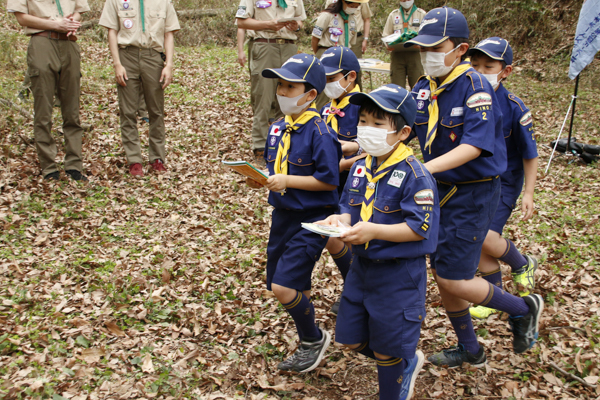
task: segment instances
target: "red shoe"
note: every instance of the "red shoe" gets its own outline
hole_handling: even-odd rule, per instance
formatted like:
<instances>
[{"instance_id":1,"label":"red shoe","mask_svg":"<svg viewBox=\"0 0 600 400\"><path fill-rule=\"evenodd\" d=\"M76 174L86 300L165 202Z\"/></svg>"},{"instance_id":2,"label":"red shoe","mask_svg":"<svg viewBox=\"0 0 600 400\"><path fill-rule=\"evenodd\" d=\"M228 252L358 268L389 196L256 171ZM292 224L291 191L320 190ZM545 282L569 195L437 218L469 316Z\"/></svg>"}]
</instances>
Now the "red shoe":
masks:
<instances>
[{"instance_id":1,"label":"red shoe","mask_svg":"<svg viewBox=\"0 0 600 400\"><path fill-rule=\"evenodd\" d=\"M137 176L141 177L144 176L142 165L139 163L135 163L130 165L129 166L129 171L132 176Z\"/></svg>"},{"instance_id":2,"label":"red shoe","mask_svg":"<svg viewBox=\"0 0 600 400\"><path fill-rule=\"evenodd\" d=\"M160 159L156 159L150 164L153 170L157 172L165 172L167 171L162 160Z\"/></svg>"}]
</instances>

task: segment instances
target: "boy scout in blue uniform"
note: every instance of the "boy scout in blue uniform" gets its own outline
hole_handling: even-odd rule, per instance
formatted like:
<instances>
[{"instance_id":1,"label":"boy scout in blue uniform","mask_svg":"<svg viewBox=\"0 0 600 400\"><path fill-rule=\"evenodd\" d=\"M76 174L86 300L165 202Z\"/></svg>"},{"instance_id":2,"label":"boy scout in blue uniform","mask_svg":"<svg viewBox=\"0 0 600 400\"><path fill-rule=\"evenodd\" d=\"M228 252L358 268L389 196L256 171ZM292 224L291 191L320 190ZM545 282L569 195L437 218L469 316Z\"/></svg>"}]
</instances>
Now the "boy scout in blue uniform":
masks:
<instances>
[{"instance_id":1,"label":"boy scout in blue uniform","mask_svg":"<svg viewBox=\"0 0 600 400\"><path fill-rule=\"evenodd\" d=\"M360 88L356 81L360 68L357 56L348 48L339 46L326 49L321 58L327 77L327 83L323 93L332 100L321 109L321 114L332 131L336 133L341 145L344 156L340 161L340 180L337 192L341 194L348 176L349 170L355 161L360 158L364 158L366 154L359 154L359 147L356 141L356 131L359 120L359 106L350 103L351 96L360 92ZM352 248L337 238L330 238L326 247L337 265L344 280L352 262ZM336 315L340 305L339 300L334 303L331 311Z\"/></svg>"},{"instance_id":2,"label":"boy scout in blue uniform","mask_svg":"<svg viewBox=\"0 0 600 400\"><path fill-rule=\"evenodd\" d=\"M267 288L272 291L294 320L301 343L296 352L277 366L281 370L307 372L317 368L332 338L328 332L317 327L310 292L312 271L325 246L327 239L302 228L300 223L318 221L327 217L337 209L339 176L338 166L341 155L340 144L315 109L314 100L325 87L325 73L320 61L312 55L298 54L286 61L280 69L263 69L262 74L265 78L278 79L277 98L285 118L277 121L270 127L265 150L265 158L270 176L265 186L270 190L269 203L274 207L271 230L267 250ZM260 187L255 181L247 180L250 187Z\"/></svg>"},{"instance_id":3,"label":"boy scout in blue uniform","mask_svg":"<svg viewBox=\"0 0 600 400\"><path fill-rule=\"evenodd\" d=\"M352 168L340 201L340 215L331 216L324 222L335 226L340 222L353 225L351 229L341 236L342 241L353 244L354 259L345 284L336 325L336 340L377 361L381 400L409 399L412 395L415 380L424 362L424 354L416 349L425 312L427 274L426 255L435 251L439 224L439 206L435 180L403 142L409 137L415 117L416 104L409 91L391 83L368 94L359 93L351 97L351 103L361 105L357 139L368 155L365 159L358 160Z\"/></svg>"},{"instance_id":4,"label":"boy scout in blue uniform","mask_svg":"<svg viewBox=\"0 0 600 400\"><path fill-rule=\"evenodd\" d=\"M510 265L514 281L519 285L519 295L526 296L535 285L534 274L537 267L537 260L527 255L522 255L511 240L501 237L503 228L512 212L525 182L525 188L522 204L523 219L529 219L533 213L533 197L538 161L538 156L532 121L532 115L521 99L508 91L501 82L509 76L512 71L513 51L507 40L497 37L492 37L482 41L469 51L473 68L486 77L494 89L498 103L502 111L502 128L507 149L507 169L501 176L501 199L484 243L479 268L480 273L484 279L498 287L502 288L502 275L498 259ZM470 308L471 316L483 319L496 312L493 308L479 306Z\"/></svg>"},{"instance_id":5,"label":"boy scout in blue uniform","mask_svg":"<svg viewBox=\"0 0 600 400\"><path fill-rule=\"evenodd\" d=\"M431 256L431 265L448 316L458 337L458 345L428 358L433 364L457 367L465 362L481 367L486 361L485 350L478 344L469 311L469 302L494 308L508 313L514 336L513 348L516 353L521 353L532 347L536 340L543 303L541 296L532 294L522 298L510 294L479 277L475 277L483 243L488 231L500 197L500 176L506 169L506 149L502 127L502 114L491 84L465 61L468 45L469 30L465 17L457 10L443 6L430 11L423 21L418 35L407 42L404 46L420 45L422 61L426 75L419 80L412 90L418 105L414 131L419 140L426 167L438 181L441 212L439 241L436 253Z\"/></svg>"}]
</instances>

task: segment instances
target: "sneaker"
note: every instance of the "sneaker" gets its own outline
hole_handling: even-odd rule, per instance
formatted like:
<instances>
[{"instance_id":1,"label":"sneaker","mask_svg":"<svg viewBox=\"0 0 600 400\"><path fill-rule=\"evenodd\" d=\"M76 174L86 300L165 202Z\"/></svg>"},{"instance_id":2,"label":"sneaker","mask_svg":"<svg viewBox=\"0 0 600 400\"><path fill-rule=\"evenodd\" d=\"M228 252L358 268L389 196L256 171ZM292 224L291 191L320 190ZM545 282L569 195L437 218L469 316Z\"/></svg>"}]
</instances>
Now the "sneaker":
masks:
<instances>
[{"instance_id":1,"label":"sneaker","mask_svg":"<svg viewBox=\"0 0 600 400\"><path fill-rule=\"evenodd\" d=\"M259 166L258 167L262 169L266 168L266 162L264 159L264 150L256 149L255 148L253 152L254 154L254 158L255 164Z\"/></svg>"},{"instance_id":2,"label":"sneaker","mask_svg":"<svg viewBox=\"0 0 600 400\"><path fill-rule=\"evenodd\" d=\"M144 176L144 175L141 163L135 163L129 165L129 171L132 176L137 176L141 177Z\"/></svg>"},{"instance_id":3,"label":"sneaker","mask_svg":"<svg viewBox=\"0 0 600 400\"><path fill-rule=\"evenodd\" d=\"M79 171L77 170L67 170L65 171L73 180L77 181L81 181L85 182L89 181L88 178Z\"/></svg>"},{"instance_id":4,"label":"sneaker","mask_svg":"<svg viewBox=\"0 0 600 400\"><path fill-rule=\"evenodd\" d=\"M332 306L330 312L336 315L338 314L338 313L341 301L341 300L339 297L334 304Z\"/></svg>"},{"instance_id":5,"label":"sneaker","mask_svg":"<svg viewBox=\"0 0 600 400\"><path fill-rule=\"evenodd\" d=\"M141 121L142 121L149 124L149 122L150 122L148 117L141 117Z\"/></svg>"},{"instance_id":6,"label":"sneaker","mask_svg":"<svg viewBox=\"0 0 600 400\"><path fill-rule=\"evenodd\" d=\"M302 373L311 371L318 367L324 356L325 352L330 345L331 337L330 333L324 330L319 328L323 338L317 342L310 342L302 341L300 346L292 356L278 364L277 368L284 371L293 371Z\"/></svg>"},{"instance_id":7,"label":"sneaker","mask_svg":"<svg viewBox=\"0 0 600 400\"><path fill-rule=\"evenodd\" d=\"M153 170L157 172L165 172L167 171L162 160L160 159L155 159L150 165Z\"/></svg>"},{"instance_id":8,"label":"sneaker","mask_svg":"<svg viewBox=\"0 0 600 400\"><path fill-rule=\"evenodd\" d=\"M526 265L512 273L514 283L516 283L518 288L520 284L526 289L523 291L517 291L522 298L530 294L529 289L533 289L535 286L535 272L538 267L538 263L536 259L528 255L524 255L528 262Z\"/></svg>"},{"instance_id":9,"label":"sneaker","mask_svg":"<svg viewBox=\"0 0 600 400\"><path fill-rule=\"evenodd\" d=\"M539 333L539 323L542 312L544 308L543 298L540 295L533 294L523 297L530 309L528 315L517 317L512 316L508 319L514 336L513 339L513 349L516 354L522 353L530 348L536 343Z\"/></svg>"},{"instance_id":10,"label":"sneaker","mask_svg":"<svg viewBox=\"0 0 600 400\"><path fill-rule=\"evenodd\" d=\"M60 175L59 171L55 171L55 172L50 173L44 176L43 180L54 180L58 181L60 179Z\"/></svg>"},{"instance_id":11,"label":"sneaker","mask_svg":"<svg viewBox=\"0 0 600 400\"><path fill-rule=\"evenodd\" d=\"M468 363L477 368L482 368L487 361L487 358L483 346L480 345L480 349L478 353L474 355L465 349L463 345L459 343L458 346L453 346L439 353L429 357L428 361L437 366L446 366L449 368L456 368L462 366L463 363Z\"/></svg>"},{"instance_id":12,"label":"sneaker","mask_svg":"<svg viewBox=\"0 0 600 400\"><path fill-rule=\"evenodd\" d=\"M408 360L408 364L404 371L402 378L399 400L408 400L412 397L414 390L414 386L416 378L422 368L424 361L424 355L421 350L417 350L414 359Z\"/></svg>"},{"instance_id":13,"label":"sneaker","mask_svg":"<svg viewBox=\"0 0 600 400\"><path fill-rule=\"evenodd\" d=\"M491 315L499 312L498 310L491 308L483 306L477 306L473 307L470 307L469 311L470 311L471 316L478 319L486 319Z\"/></svg>"}]
</instances>

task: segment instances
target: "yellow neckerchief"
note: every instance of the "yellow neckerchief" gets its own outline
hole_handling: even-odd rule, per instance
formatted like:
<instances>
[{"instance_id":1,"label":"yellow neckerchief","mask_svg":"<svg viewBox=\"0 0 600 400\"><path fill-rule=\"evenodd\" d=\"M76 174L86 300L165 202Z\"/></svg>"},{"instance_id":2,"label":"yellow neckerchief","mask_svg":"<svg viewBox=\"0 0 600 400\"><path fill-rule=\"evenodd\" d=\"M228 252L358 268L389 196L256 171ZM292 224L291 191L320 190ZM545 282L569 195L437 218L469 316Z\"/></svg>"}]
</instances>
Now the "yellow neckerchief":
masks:
<instances>
[{"instance_id":1,"label":"yellow neckerchief","mask_svg":"<svg viewBox=\"0 0 600 400\"><path fill-rule=\"evenodd\" d=\"M402 143L401 142L391 155L379 166L374 174L372 171L372 164L375 158L368 154L365 161L365 175L367 179L367 185L365 193L365 199L361 206L360 217L360 221L370 222L372 218L374 205L376 184L380 179L387 175L387 173L396 167L396 165L414 153L413 151ZM368 241L365 245L365 249L368 248Z\"/></svg>"},{"instance_id":2,"label":"yellow neckerchief","mask_svg":"<svg viewBox=\"0 0 600 400\"><path fill-rule=\"evenodd\" d=\"M354 89L350 91L347 95L343 97L339 104L337 103L337 99L332 99L331 104L329 109L331 113L327 117L327 122L333 129L337 133L339 133L339 128L338 121L336 117L337 113L335 111L341 110L345 108L349 104L350 100L351 94L354 93L360 92L360 88L358 84L356 84Z\"/></svg>"},{"instance_id":3,"label":"yellow neckerchief","mask_svg":"<svg viewBox=\"0 0 600 400\"><path fill-rule=\"evenodd\" d=\"M300 128L314 117L320 117L319 113L315 110L316 104L312 103L308 109L295 121L292 120L291 116L286 115L285 118L286 128L280 141L278 148L274 166L274 170L276 174L282 174L287 175L288 171L288 158L291 142L291 132Z\"/></svg>"},{"instance_id":4,"label":"yellow neckerchief","mask_svg":"<svg viewBox=\"0 0 600 400\"><path fill-rule=\"evenodd\" d=\"M429 113L429 117L426 140L424 148L425 149L429 148L429 152L431 155L431 146L436 136L439 119L439 108L437 102L437 97L453 82L471 68L471 64L466 61L458 65L446 79L442 83L438 89L436 79L427 75L426 78L430 82L431 100L428 109Z\"/></svg>"}]
</instances>

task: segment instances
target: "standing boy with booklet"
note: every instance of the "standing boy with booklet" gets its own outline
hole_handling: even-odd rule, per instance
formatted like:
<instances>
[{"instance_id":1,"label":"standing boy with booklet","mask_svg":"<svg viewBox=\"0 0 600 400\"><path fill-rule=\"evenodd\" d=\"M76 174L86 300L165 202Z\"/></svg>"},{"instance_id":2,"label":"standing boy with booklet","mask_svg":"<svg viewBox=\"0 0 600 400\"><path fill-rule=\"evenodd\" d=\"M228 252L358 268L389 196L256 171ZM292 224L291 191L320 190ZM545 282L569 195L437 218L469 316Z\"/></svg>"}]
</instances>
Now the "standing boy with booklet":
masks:
<instances>
[{"instance_id":1,"label":"standing boy with booklet","mask_svg":"<svg viewBox=\"0 0 600 400\"><path fill-rule=\"evenodd\" d=\"M458 338L458 346L452 347L430 357L429 361L438 366L458 367L466 362L478 367L487 362L484 347L478 343L469 311L469 302L508 312L513 334L513 350L519 354L533 346L537 338L543 301L540 295L531 295L521 298L510 294L481 278L475 276L480 258L482 246L498 204L500 196L500 175L506 170L506 149L502 127L502 114L492 87L488 81L471 67L465 59L469 47L468 43L469 31L466 18L457 10L443 6L430 11L422 22L418 36L408 41L404 46L419 45L426 75L419 80L412 91L417 103L417 115L414 129L419 140L426 167L438 181L441 212L439 241L436 253L431 255L431 265L445 309Z\"/></svg>"},{"instance_id":2,"label":"standing boy with booklet","mask_svg":"<svg viewBox=\"0 0 600 400\"><path fill-rule=\"evenodd\" d=\"M330 343L331 334L316 325L314 308L311 298L311 276L315 263L320 257L328 239L302 228L301 223L325 219L337 209L338 197L340 146L335 136L320 117L313 101L324 88L326 77L321 61L309 54L298 54L286 61L280 69L263 69L262 74L265 78L278 79L277 98L285 118L277 121L270 127L265 150L265 158L270 176L265 186L270 190L269 202L274 208L267 252L267 289L272 291L295 322L301 345L294 354L279 364L278 368L285 371L308 372L317 367ZM252 187L262 187L256 182L248 178L247 183Z\"/></svg>"},{"instance_id":3,"label":"standing boy with booklet","mask_svg":"<svg viewBox=\"0 0 600 400\"><path fill-rule=\"evenodd\" d=\"M416 378L424 362L424 353L416 350L420 334L421 324L426 314L425 306L427 277L426 255L435 251L439 224L439 205L435 180L403 142L409 137L415 118L416 104L409 91L390 83L368 94L360 93L353 95L350 100L353 104L361 105L358 129L358 142L368 155L365 159L358 160L352 168L340 201L340 215L332 215L321 223L336 226L340 222L353 226L340 236L342 240L353 245L354 259L345 284L336 325L336 341L366 356L376 360L379 380L379 400L406 400L411 398Z\"/></svg>"}]
</instances>

